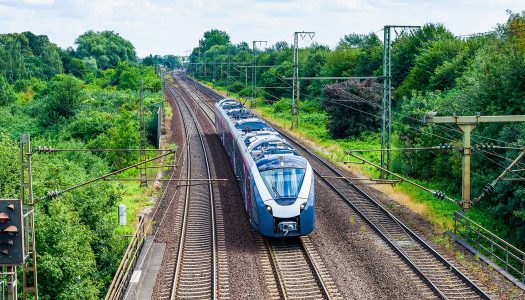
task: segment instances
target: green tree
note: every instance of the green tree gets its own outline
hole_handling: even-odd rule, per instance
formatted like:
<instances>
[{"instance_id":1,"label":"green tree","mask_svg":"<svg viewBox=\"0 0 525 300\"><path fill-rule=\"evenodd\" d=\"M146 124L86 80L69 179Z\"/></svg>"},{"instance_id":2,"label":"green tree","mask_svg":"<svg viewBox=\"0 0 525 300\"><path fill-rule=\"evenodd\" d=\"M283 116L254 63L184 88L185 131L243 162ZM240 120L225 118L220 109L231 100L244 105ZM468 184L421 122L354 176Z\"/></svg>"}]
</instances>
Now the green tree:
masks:
<instances>
[{"instance_id":1,"label":"green tree","mask_svg":"<svg viewBox=\"0 0 525 300\"><path fill-rule=\"evenodd\" d=\"M104 31L100 32L88 31L77 38L75 42L77 46L76 53L77 57L82 59L92 57L96 60L98 68L102 69L111 68L115 68L119 62L123 62L136 63L137 59L134 46L128 41L121 37L119 34L112 31Z\"/></svg>"},{"instance_id":2,"label":"green tree","mask_svg":"<svg viewBox=\"0 0 525 300\"><path fill-rule=\"evenodd\" d=\"M41 97L43 102L44 109L43 120L43 124L49 125L64 119L66 119L74 115L85 97L82 87L83 82L72 75L61 74L54 77L48 84Z\"/></svg>"},{"instance_id":3,"label":"green tree","mask_svg":"<svg viewBox=\"0 0 525 300\"><path fill-rule=\"evenodd\" d=\"M26 71L24 61L24 57L22 53L22 48L20 42L16 39L9 36L0 40L0 71L9 82L13 82L19 79L23 79L26 75Z\"/></svg>"},{"instance_id":4,"label":"green tree","mask_svg":"<svg viewBox=\"0 0 525 300\"><path fill-rule=\"evenodd\" d=\"M11 86L4 77L0 74L0 105L5 105L11 103L16 100L16 96Z\"/></svg>"},{"instance_id":5,"label":"green tree","mask_svg":"<svg viewBox=\"0 0 525 300\"><path fill-rule=\"evenodd\" d=\"M218 45L225 45L230 44L230 39L229 35L225 32L217 29L212 29L212 30L205 32L203 36L203 39L199 40L199 46L203 51L207 51L212 47Z\"/></svg>"}]
</instances>

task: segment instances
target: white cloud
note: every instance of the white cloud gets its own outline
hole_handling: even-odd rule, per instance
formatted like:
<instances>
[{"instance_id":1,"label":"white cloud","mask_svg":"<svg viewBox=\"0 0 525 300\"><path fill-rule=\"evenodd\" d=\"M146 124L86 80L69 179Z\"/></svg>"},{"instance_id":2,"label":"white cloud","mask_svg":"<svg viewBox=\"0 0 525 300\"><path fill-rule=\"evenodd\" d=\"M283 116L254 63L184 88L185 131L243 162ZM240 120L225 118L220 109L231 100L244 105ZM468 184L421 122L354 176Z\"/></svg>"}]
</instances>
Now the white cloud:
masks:
<instances>
[{"instance_id":1,"label":"white cloud","mask_svg":"<svg viewBox=\"0 0 525 300\"><path fill-rule=\"evenodd\" d=\"M22 0L22 2L27 4L34 5L52 5L54 2L54 0Z\"/></svg>"},{"instance_id":2,"label":"white cloud","mask_svg":"<svg viewBox=\"0 0 525 300\"><path fill-rule=\"evenodd\" d=\"M142 56L152 53L172 53L181 54L196 46L204 31L215 28L227 31L234 42L258 40L268 40L270 44L280 40L291 42L293 32L301 30L316 31L315 41L334 46L342 36L351 32L366 33L380 29L386 24L423 24L427 22L440 22L457 34L487 31L506 19L505 9L522 10L522 0L489 0L480 2L475 0L443 0L439 2L427 0L233 0L86 0L0 0L0 33L29 30L39 34L48 34L51 40L63 47L71 46L77 36L88 30L115 30L136 46L138 54Z\"/></svg>"}]
</instances>

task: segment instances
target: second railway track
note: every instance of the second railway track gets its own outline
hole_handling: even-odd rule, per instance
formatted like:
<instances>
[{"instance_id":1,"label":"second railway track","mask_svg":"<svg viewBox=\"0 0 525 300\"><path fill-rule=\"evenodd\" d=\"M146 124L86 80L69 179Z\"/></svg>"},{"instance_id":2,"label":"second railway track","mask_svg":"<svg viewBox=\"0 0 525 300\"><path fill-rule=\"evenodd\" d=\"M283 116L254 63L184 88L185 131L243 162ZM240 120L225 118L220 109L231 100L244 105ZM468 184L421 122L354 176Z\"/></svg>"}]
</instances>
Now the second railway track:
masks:
<instances>
[{"instance_id":1,"label":"second railway track","mask_svg":"<svg viewBox=\"0 0 525 300\"><path fill-rule=\"evenodd\" d=\"M185 125L185 131L187 166L187 179L186 186L181 223L180 240L176 255L171 256L175 258L172 283L167 292L160 296L166 299L210 299L227 298L227 292L218 286L218 269L221 268L217 256L217 234L215 210L214 193L211 180L210 164L202 131L193 112L187 104L184 95L179 94L173 85L168 84L167 88L172 95L181 114L182 120Z\"/></svg>"},{"instance_id":2,"label":"second railway track","mask_svg":"<svg viewBox=\"0 0 525 300\"><path fill-rule=\"evenodd\" d=\"M490 299L490 297L473 282L463 274L452 264L438 253L421 238L385 209L372 197L348 179L328 162L297 142L286 133L278 131L292 143L301 154L308 159L319 179L332 189L366 221L376 232L434 292L436 296L442 299ZM218 101L223 96L188 78L204 95Z\"/></svg>"}]
</instances>

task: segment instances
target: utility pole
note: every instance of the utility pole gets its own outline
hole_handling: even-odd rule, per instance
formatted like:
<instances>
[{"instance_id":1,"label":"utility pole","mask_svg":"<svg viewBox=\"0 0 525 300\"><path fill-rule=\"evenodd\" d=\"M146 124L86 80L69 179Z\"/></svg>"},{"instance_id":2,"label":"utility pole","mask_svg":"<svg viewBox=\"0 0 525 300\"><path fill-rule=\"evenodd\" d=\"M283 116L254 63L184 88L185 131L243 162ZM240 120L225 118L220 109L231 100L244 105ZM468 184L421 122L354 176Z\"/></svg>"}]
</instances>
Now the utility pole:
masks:
<instances>
[{"instance_id":1,"label":"utility pole","mask_svg":"<svg viewBox=\"0 0 525 300\"><path fill-rule=\"evenodd\" d=\"M391 107L392 105L392 94L391 71L391 30L402 29L400 30L413 29L419 29L421 26L393 25L384 25L384 41L383 64L383 75L384 79L383 84L382 114L381 149L391 149L392 113ZM391 151L381 151L381 167L390 170L391 160ZM383 178L387 175L385 172L381 171L381 178Z\"/></svg>"},{"instance_id":2,"label":"utility pole","mask_svg":"<svg viewBox=\"0 0 525 300\"><path fill-rule=\"evenodd\" d=\"M514 122L525 122L525 115L514 115L492 116L480 116L479 114L475 116L454 116L434 117L432 112L425 115L424 122L432 124L455 124L463 131L463 147L462 170L462 194L463 210L469 210L471 206L470 184L471 162L471 133L479 123L491 123Z\"/></svg>"},{"instance_id":3,"label":"utility pole","mask_svg":"<svg viewBox=\"0 0 525 300\"><path fill-rule=\"evenodd\" d=\"M301 32L294 32L294 48L293 55L294 53L293 62L293 82L292 89L293 87L292 96L292 120L291 129L298 128L299 118L299 110L300 104L299 106L300 101L299 92L300 88L299 83L299 59L298 55L299 39L299 35L303 40L307 35L311 40L315 37L315 32L307 32L303 31Z\"/></svg>"},{"instance_id":4,"label":"utility pole","mask_svg":"<svg viewBox=\"0 0 525 300\"><path fill-rule=\"evenodd\" d=\"M31 144L29 134L24 134L20 136L20 159L21 171L20 184L21 182L20 192L21 204L24 210L23 221L23 235L24 251L23 278L23 299L28 299L28 294L33 294L34 299L38 299L37 265L36 256L35 228L34 225L34 203L32 187ZM14 271L14 281L10 287L14 287L14 291L10 291L8 299L17 299L16 292L16 267L11 267Z\"/></svg>"},{"instance_id":5,"label":"utility pole","mask_svg":"<svg viewBox=\"0 0 525 300\"><path fill-rule=\"evenodd\" d=\"M202 56L201 49L199 46L199 64L202 64ZM198 76L202 76L202 68L200 68L200 75Z\"/></svg>"},{"instance_id":6,"label":"utility pole","mask_svg":"<svg viewBox=\"0 0 525 300\"><path fill-rule=\"evenodd\" d=\"M227 87L231 86L230 85L231 68L231 44L229 44L228 47L228 66L227 73L228 71L227 82Z\"/></svg>"},{"instance_id":7,"label":"utility pole","mask_svg":"<svg viewBox=\"0 0 525 300\"><path fill-rule=\"evenodd\" d=\"M212 64L213 68L212 82L215 84L216 70L216 53L214 53L213 58Z\"/></svg>"},{"instance_id":8,"label":"utility pole","mask_svg":"<svg viewBox=\"0 0 525 300\"><path fill-rule=\"evenodd\" d=\"M186 66L186 72L189 73L190 69L190 63L188 53L190 52L191 54L191 50L185 50L185 54L186 54L185 58Z\"/></svg>"},{"instance_id":9,"label":"utility pole","mask_svg":"<svg viewBox=\"0 0 525 300\"><path fill-rule=\"evenodd\" d=\"M207 73L206 58L206 50L204 53L204 77L207 77Z\"/></svg>"},{"instance_id":10,"label":"utility pole","mask_svg":"<svg viewBox=\"0 0 525 300\"><path fill-rule=\"evenodd\" d=\"M140 89L139 93L140 101L140 138L140 147L141 151L139 151L139 161L146 161L146 153L144 150L146 147L146 133L145 126L144 105L143 86L143 82L144 81L140 80ZM140 173L140 185L143 186L147 185L147 169L146 165L144 165L139 167Z\"/></svg>"},{"instance_id":11,"label":"utility pole","mask_svg":"<svg viewBox=\"0 0 525 300\"><path fill-rule=\"evenodd\" d=\"M190 61L190 57L192 50L185 50L186 55L187 71L188 73L192 72L190 70L191 65ZM195 73L195 68L193 68L193 76ZM187 54L190 53L190 55Z\"/></svg>"},{"instance_id":12,"label":"utility pole","mask_svg":"<svg viewBox=\"0 0 525 300\"><path fill-rule=\"evenodd\" d=\"M252 49L253 55L253 61L252 80L252 87L253 91L252 95L253 97L252 103L252 107L255 107L256 105L256 58L256 46L257 44L262 45L262 44L267 45L267 41L253 41L253 45Z\"/></svg>"}]
</instances>

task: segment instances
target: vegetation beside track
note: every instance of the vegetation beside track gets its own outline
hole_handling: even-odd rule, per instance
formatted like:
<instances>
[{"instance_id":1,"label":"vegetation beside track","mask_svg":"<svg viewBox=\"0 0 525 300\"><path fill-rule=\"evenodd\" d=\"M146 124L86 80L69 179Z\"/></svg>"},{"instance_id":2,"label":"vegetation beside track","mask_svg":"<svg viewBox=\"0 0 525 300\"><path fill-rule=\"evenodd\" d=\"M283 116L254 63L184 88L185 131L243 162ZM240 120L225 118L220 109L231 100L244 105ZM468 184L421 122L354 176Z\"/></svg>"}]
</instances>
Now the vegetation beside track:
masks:
<instances>
[{"instance_id":1,"label":"vegetation beside track","mask_svg":"<svg viewBox=\"0 0 525 300\"><path fill-rule=\"evenodd\" d=\"M143 65L138 65L133 45L113 32L88 32L77 39L77 49L60 49L45 36L26 32L0 35L0 167L0 198L19 198L19 154L18 139L20 134L29 133L32 139L32 147L45 146L56 148L140 148L139 119L140 102L138 92L142 80L146 107L161 101L161 82L152 65L165 63L171 66L179 62L171 57L150 56ZM136 217L156 190L140 187L138 182L126 181L101 181L64 194L53 200L43 200L36 205L36 232L39 290L40 299L99 299L103 297L127 245L127 235L133 234ZM41 198L47 191L63 189L137 162L139 153L89 152L61 152L33 155L33 185L35 198ZM154 117L156 110L146 109L145 115L149 149L156 145L156 121ZM117 204L126 204L128 225L119 227L117 219ZM139 178L138 169L132 169L118 176L124 178ZM153 178L158 169L148 169L149 176ZM149 152L148 157L156 156L157 152Z\"/></svg>"}]
</instances>

